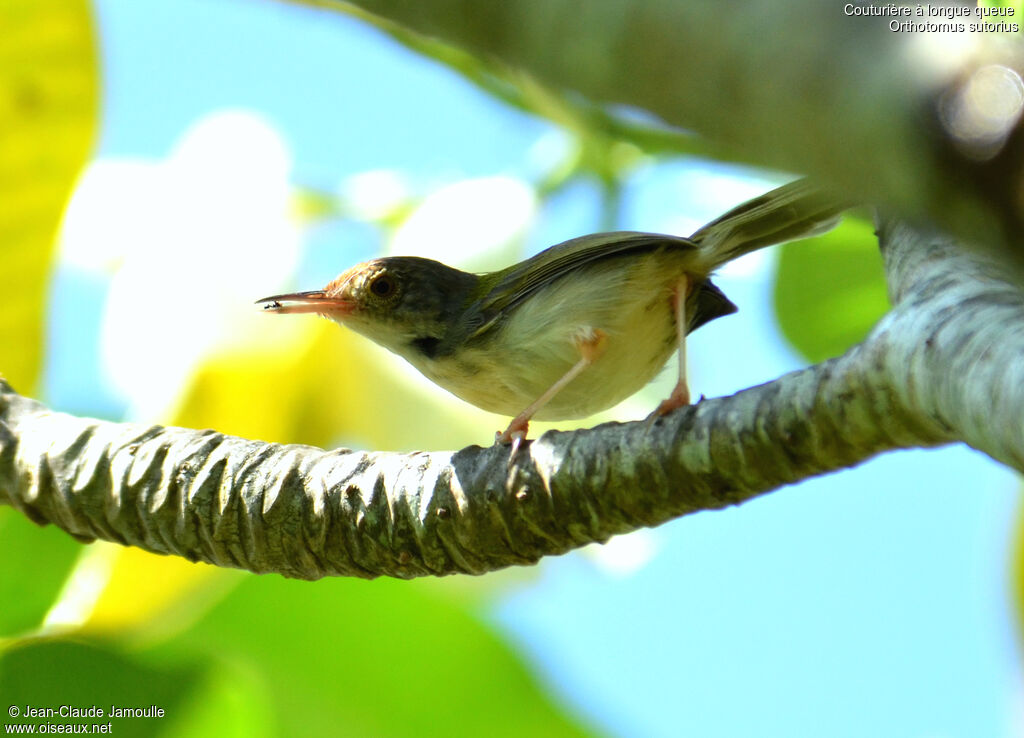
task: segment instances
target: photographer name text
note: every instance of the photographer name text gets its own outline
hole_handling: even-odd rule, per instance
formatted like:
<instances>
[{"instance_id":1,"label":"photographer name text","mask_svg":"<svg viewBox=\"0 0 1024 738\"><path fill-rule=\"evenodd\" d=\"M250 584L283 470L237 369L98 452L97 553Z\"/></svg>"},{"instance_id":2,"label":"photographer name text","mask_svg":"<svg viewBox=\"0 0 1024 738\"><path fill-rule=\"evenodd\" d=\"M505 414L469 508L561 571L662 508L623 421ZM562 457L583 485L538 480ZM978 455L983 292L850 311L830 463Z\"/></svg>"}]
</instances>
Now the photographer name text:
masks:
<instances>
[{"instance_id":1,"label":"photographer name text","mask_svg":"<svg viewBox=\"0 0 1024 738\"><path fill-rule=\"evenodd\" d=\"M62 705L55 707L38 707L26 705L20 712L20 717L27 718L105 718L161 718L165 716L165 709L154 705L144 707L129 707L112 705L107 709L96 706L83 707L67 705Z\"/></svg>"}]
</instances>

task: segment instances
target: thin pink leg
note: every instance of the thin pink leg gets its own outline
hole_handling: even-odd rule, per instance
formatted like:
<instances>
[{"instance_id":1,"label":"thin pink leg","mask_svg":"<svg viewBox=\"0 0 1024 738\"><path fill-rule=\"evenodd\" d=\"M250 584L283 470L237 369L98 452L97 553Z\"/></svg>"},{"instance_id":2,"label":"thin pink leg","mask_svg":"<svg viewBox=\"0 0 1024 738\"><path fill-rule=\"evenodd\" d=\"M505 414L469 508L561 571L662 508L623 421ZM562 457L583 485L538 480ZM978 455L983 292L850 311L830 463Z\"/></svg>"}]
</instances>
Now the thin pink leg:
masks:
<instances>
[{"instance_id":1,"label":"thin pink leg","mask_svg":"<svg viewBox=\"0 0 1024 738\"><path fill-rule=\"evenodd\" d=\"M689 405L691 399L686 376L686 338L688 322L686 312L686 302L689 291L689 279L685 274L674 289L672 295L672 301L677 336L679 363L678 368L678 380L669 397L660 404L649 417L653 418L663 416L675 409Z\"/></svg>"},{"instance_id":2,"label":"thin pink leg","mask_svg":"<svg viewBox=\"0 0 1024 738\"><path fill-rule=\"evenodd\" d=\"M602 330L588 330L586 336L575 341L582 357L570 369L539 397L514 418L504 432L496 434L496 442L504 444L513 443L510 459L514 459L520 445L527 435L529 422L535 414L556 396L559 392L592 363L597 360L604 351L607 336Z\"/></svg>"}]
</instances>

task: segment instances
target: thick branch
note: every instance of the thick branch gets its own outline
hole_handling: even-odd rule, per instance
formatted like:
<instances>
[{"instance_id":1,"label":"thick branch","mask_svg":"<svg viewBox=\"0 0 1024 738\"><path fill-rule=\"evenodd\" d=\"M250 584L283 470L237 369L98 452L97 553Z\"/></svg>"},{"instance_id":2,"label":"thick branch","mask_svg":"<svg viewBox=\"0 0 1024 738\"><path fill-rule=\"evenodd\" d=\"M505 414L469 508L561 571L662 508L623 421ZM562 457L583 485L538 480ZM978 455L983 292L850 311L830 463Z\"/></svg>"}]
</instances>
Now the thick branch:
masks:
<instances>
[{"instance_id":1,"label":"thick branch","mask_svg":"<svg viewBox=\"0 0 1024 738\"><path fill-rule=\"evenodd\" d=\"M628 105L655 113L668 122L702 134L752 161L829 180L869 203L886 203L915 218L937 222L968 243L1017 248L1024 223L1024 201L1018 185L1024 175L1024 136L1019 127L1022 62L1019 45L1002 44L998 34L960 34L956 45L940 34L892 32L889 24L928 19L850 16L842 2L753 0L727 6L712 0L529 0L483 3L472 0L352 0L353 4L403 26L528 71L553 88L576 90L595 102ZM966 94L986 132L976 141L962 120L971 120L972 109L957 107ZM343 5L329 0L315 0L317 5Z\"/></svg>"},{"instance_id":2,"label":"thick branch","mask_svg":"<svg viewBox=\"0 0 1024 738\"><path fill-rule=\"evenodd\" d=\"M587 431L544 434L508 474L508 449L471 447L455 453L381 454L260 443L210 432L101 422L51 412L3 386L0 435L0 496L38 522L51 522L84 539L96 537L212 563L305 578L338 575L406 577L457 572L480 573L558 553L697 510L719 508L814 474L844 467L903 442L924 443L938 438L906 438L892 408L860 403L856 361L851 357L801 371L729 398L706 401L648 429L641 423L609 424Z\"/></svg>"},{"instance_id":3,"label":"thick branch","mask_svg":"<svg viewBox=\"0 0 1024 738\"><path fill-rule=\"evenodd\" d=\"M967 252L943 235L916 231L890 217L879 224L891 300L897 306L877 327L868 341L885 363L883 373L891 378L892 391L899 393L898 404L920 419L1017 470L1024 471L1024 337L1024 294L1016 284L1008 282L1007 266L980 254Z\"/></svg>"}]
</instances>

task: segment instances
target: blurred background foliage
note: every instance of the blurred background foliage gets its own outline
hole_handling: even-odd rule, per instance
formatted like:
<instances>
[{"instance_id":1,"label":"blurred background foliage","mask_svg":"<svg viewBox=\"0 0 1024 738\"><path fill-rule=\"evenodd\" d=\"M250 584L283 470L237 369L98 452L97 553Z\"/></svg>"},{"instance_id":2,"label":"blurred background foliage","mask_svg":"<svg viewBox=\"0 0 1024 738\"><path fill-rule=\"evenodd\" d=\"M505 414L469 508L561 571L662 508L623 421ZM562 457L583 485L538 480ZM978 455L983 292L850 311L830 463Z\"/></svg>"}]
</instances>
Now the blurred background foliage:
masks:
<instances>
[{"instance_id":1,"label":"blurred background foliage","mask_svg":"<svg viewBox=\"0 0 1024 738\"><path fill-rule=\"evenodd\" d=\"M0 696L5 703L95 705L161 706L169 719L114 721L117 735L467 735L582 735L600 732L555 702L518 655L479 613L480 602L532 575L526 571L438 582L326 581L312 584L223 570L100 543L85 547L53 528L38 528L12 509L0 509ZM220 431L273 441L386 449L451 448L485 441L503 420L449 402L368 342L322 321L279 322L241 316L183 367L179 386L159 386L159 400L126 409L126 417ZM56 237L68 199L94 148L100 119L101 71L91 5L83 0L6 0L0 4L0 291L0 371L21 392L39 397L47 344L46 308L54 282ZM525 75L361 15L410 49L452 69L510 107L558 124L566 142L538 173L519 206L527 213L582 182L595 183L602 193L599 228L617 227L624 179L651 161L713 156L728 161L729 153L630 111L608 110L542 87ZM836 355L863 337L887 307L882 269L868 221L852 215L837 229L819 239L782 246L775 279L775 308L783 334L809 362ZM397 188L384 202L367 205L356 196L292 182L288 197L289 216L300 234L340 221L365 224L396 247L419 219L450 217L450 187ZM482 253L462 254L474 268L497 267L523 256L527 236L513 223ZM1017 547L1017 594L1023 593L1024 546ZM205 296L184 285L182 299ZM121 268L117 255L103 269Z\"/></svg>"}]
</instances>

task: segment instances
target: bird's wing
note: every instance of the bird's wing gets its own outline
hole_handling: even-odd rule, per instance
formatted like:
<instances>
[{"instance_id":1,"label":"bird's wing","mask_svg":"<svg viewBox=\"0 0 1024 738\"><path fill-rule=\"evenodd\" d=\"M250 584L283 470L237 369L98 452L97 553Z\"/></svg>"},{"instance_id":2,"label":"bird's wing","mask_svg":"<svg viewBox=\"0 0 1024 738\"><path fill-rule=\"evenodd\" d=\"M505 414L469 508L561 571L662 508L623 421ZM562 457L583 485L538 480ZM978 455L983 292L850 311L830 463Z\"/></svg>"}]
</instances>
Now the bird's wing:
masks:
<instances>
[{"instance_id":1,"label":"bird's wing","mask_svg":"<svg viewBox=\"0 0 1024 738\"><path fill-rule=\"evenodd\" d=\"M605 258L665 247L696 250L696 244L688 239L669 235L626 231L619 231L587 235L557 244L514 266L497 274L497 279L478 303L480 323L471 336L479 336L500 322L525 299L537 290L586 265Z\"/></svg>"}]
</instances>

